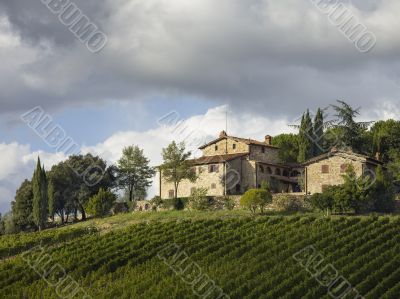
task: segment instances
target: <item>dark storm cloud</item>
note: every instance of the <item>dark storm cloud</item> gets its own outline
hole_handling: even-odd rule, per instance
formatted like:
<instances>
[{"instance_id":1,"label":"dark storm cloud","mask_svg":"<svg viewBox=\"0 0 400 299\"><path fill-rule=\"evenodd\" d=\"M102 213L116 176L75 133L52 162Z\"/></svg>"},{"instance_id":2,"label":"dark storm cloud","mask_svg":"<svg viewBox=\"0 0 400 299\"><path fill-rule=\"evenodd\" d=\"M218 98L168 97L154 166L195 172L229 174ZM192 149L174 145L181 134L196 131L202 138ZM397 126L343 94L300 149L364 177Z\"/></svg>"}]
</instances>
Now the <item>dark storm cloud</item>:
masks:
<instances>
[{"instance_id":1,"label":"dark storm cloud","mask_svg":"<svg viewBox=\"0 0 400 299\"><path fill-rule=\"evenodd\" d=\"M40 0L0 0L0 11L7 15L12 25L13 29L17 31L24 41L34 44L36 44L42 40L45 39L49 40L60 46L69 46L75 42L75 38L61 22L49 10ZM84 1L71 1L78 4L83 13L92 19L100 25L101 21L107 16L107 12L103 10L104 6L104 0L86 0ZM58 0L60 2L67 0Z\"/></svg>"},{"instance_id":2,"label":"dark storm cloud","mask_svg":"<svg viewBox=\"0 0 400 299\"><path fill-rule=\"evenodd\" d=\"M0 0L0 6L9 19L12 31L30 44L21 43L17 51L0 50L0 59L6 57L10 60L0 78L0 101L4 112L19 111L39 104L47 108L63 107L84 102L91 103L117 99L142 101L153 95L174 96L194 96L218 103L231 103L233 109L245 109L273 117L285 115L296 116L301 108L323 106L343 98L356 106L360 105L372 111L383 101L395 104L399 104L399 56L400 44L398 36L400 5L396 0L374 1L350 1L350 9L377 37L377 46L368 53L360 53L335 26L308 1L288 0L277 1L259 0L246 1L234 0L215 1L207 0L132 0L74 1L108 36L110 42L100 54L90 54L40 1L16 0Z\"/></svg>"}]
</instances>

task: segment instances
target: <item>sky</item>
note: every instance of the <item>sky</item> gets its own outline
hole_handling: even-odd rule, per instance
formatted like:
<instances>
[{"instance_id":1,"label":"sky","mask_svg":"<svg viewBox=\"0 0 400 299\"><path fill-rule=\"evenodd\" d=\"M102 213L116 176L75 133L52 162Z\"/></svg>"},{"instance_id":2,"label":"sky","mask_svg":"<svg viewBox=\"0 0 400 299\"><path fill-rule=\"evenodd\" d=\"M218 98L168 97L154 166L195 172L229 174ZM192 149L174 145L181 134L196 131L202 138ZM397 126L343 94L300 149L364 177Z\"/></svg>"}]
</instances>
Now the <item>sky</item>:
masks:
<instances>
[{"instance_id":1,"label":"sky","mask_svg":"<svg viewBox=\"0 0 400 299\"><path fill-rule=\"evenodd\" d=\"M139 145L155 166L161 162L161 149L173 140L185 141L195 157L201 154L195 149L206 141L216 137L225 126L225 118L228 111L228 134L262 140L266 134L274 135L294 130L287 125L295 122L307 107L313 111L342 99L355 107L362 107L361 120L400 119L400 23L398 19L400 4L399 0L248 0L74 0L0 0L0 213L8 211L16 190L24 179L30 179L39 154L47 169L66 158L66 154L51 147L21 119L21 115L38 106L59 126L78 144L82 153L90 152L99 155L111 164L117 161L124 146ZM73 33L60 16L63 10L72 2L108 41L96 52ZM339 4L344 13L358 22L374 39L372 48L360 47L363 41L352 38L339 26ZM148 193L154 195L157 189L156 182Z\"/></svg>"}]
</instances>

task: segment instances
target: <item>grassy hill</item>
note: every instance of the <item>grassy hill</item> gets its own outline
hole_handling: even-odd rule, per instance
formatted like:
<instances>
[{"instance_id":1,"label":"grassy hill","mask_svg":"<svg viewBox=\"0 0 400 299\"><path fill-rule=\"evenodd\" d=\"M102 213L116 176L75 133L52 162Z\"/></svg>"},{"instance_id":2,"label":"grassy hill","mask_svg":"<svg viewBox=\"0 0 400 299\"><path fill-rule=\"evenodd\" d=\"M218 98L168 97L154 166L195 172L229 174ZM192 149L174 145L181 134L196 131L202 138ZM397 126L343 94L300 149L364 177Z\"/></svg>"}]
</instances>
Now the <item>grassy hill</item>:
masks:
<instances>
[{"instance_id":1,"label":"grassy hill","mask_svg":"<svg viewBox=\"0 0 400 299\"><path fill-rule=\"evenodd\" d=\"M0 265L0 298L59 298L118 298L332 298L329 293L338 296L348 287L350 291L344 298L370 298L400 298L400 217L340 217L322 218L314 215L272 216L251 217L244 211L221 212L178 212L127 214L98 220L93 220L62 228L17 236L5 236L0 238L0 250L2 258Z\"/></svg>"}]
</instances>

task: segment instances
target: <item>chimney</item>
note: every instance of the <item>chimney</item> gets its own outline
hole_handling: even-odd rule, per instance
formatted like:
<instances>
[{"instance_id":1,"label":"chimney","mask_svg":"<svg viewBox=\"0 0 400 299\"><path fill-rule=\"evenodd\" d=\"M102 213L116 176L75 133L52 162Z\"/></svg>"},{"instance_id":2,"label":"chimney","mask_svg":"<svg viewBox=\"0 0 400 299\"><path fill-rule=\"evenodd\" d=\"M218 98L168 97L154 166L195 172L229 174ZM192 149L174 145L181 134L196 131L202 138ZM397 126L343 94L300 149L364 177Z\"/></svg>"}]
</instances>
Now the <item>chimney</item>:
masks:
<instances>
[{"instance_id":1,"label":"chimney","mask_svg":"<svg viewBox=\"0 0 400 299\"><path fill-rule=\"evenodd\" d=\"M226 130L225 132L224 130L220 132L219 137L222 138L227 136Z\"/></svg>"},{"instance_id":2,"label":"chimney","mask_svg":"<svg viewBox=\"0 0 400 299\"><path fill-rule=\"evenodd\" d=\"M264 142L268 145L272 145L272 136L268 135L265 136L265 141Z\"/></svg>"}]
</instances>

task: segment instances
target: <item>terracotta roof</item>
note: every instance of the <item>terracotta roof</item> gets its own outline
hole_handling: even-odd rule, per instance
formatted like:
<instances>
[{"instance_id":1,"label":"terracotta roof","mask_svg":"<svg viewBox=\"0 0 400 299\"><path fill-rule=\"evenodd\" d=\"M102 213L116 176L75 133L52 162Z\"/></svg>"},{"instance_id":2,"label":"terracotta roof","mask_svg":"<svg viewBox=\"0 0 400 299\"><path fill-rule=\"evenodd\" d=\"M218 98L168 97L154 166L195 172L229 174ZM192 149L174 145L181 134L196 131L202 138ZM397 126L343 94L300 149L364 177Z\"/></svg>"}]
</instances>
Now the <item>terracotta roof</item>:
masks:
<instances>
[{"instance_id":1,"label":"terracotta roof","mask_svg":"<svg viewBox=\"0 0 400 299\"><path fill-rule=\"evenodd\" d=\"M226 138L234 140L238 142L242 142L249 145L259 145L271 148L278 149L278 147L273 146L264 142L259 141L252 139L249 138L249 139L231 136L223 136L211 141L200 147L199 148L199 149L203 149L208 146L220 141Z\"/></svg>"},{"instance_id":2,"label":"terracotta roof","mask_svg":"<svg viewBox=\"0 0 400 299\"><path fill-rule=\"evenodd\" d=\"M346 151L334 149L329 152L325 153L310 159L302 164L304 165L308 165L312 163L317 162L321 160L325 159L338 154L344 154L362 158L366 159L369 162L375 164L383 164L382 162L366 155L355 153L350 151Z\"/></svg>"},{"instance_id":3,"label":"terracotta roof","mask_svg":"<svg viewBox=\"0 0 400 299\"><path fill-rule=\"evenodd\" d=\"M194 165L200 165L217 163L221 163L230 161L240 157L243 157L248 155L248 153L239 153L235 154L218 155L210 156L205 156L195 159L189 160L190 163Z\"/></svg>"}]
</instances>

